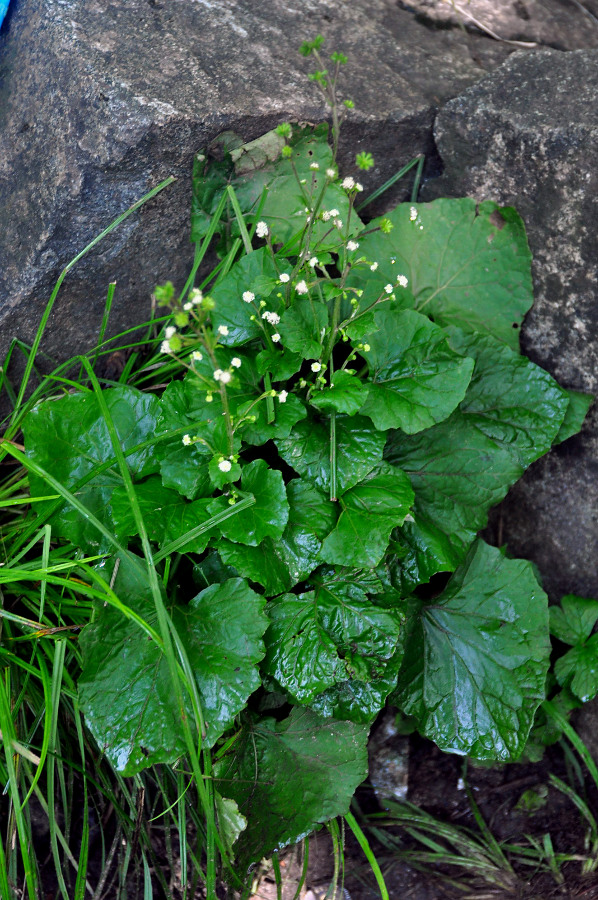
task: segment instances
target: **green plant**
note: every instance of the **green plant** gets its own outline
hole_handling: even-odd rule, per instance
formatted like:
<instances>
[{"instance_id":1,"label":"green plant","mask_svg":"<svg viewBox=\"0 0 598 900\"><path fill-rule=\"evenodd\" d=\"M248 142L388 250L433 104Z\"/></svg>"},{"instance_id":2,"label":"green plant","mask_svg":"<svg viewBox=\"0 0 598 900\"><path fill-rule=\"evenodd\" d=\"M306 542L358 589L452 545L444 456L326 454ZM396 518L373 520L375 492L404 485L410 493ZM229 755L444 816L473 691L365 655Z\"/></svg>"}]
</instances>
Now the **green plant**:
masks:
<instances>
[{"instance_id":1,"label":"green plant","mask_svg":"<svg viewBox=\"0 0 598 900\"><path fill-rule=\"evenodd\" d=\"M344 56L333 53L331 74L322 67L319 38L302 48L319 59L314 81L332 105L332 148L325 125L310 129L285 124L250 145L226 134L222 161L196 156L190 233L197 248L192 272L180 293L169 282L154 291L164 331L141 341L117 384L96 375L98 352L76 360L79 377L44 381L45 391L58 384L51 401L23 399L36 352L31 353L2 448L26 469L33 510L11 530L10 555L0 576L21 604L20 585L33 578L86 598L86 607L68 623L85 625L72 654L70 697L111 770L121 779L167 770L179 797L192 790L197 800L197 844L187 852L212 899L220 866L231 887L247 883L247 866L346 811L354 790L366 775L368 727L389 697L441 748L483 759L514 759L522 752L544 689L549 653L547 601L529 565L475 539L489 511L532 462L579 428L590 399L567 391L519 353L518 328L532 301L530 258L522 222L513 209L465 200L401 204L387 216L364 225L356 210L362 187L353 175L339 178L336 151L342 117L335 87ZM60 601L48 612L29 601L34 620L6 607L1 613L7 630L66 627ZM196 275L216 234L221 261L198 287ZM5 765L16 798L21 798L8 747ZM43 533L49 543L44 557L29 561ZM9 700L0 709L4 733L10 733ZM364 152L356 161L366 171L374 161ZM27 667L2 650L7 665ZM13 442L22 427L26 452ZM429 587L439 573L446 584Z\"/></svg>"}]
</instances>

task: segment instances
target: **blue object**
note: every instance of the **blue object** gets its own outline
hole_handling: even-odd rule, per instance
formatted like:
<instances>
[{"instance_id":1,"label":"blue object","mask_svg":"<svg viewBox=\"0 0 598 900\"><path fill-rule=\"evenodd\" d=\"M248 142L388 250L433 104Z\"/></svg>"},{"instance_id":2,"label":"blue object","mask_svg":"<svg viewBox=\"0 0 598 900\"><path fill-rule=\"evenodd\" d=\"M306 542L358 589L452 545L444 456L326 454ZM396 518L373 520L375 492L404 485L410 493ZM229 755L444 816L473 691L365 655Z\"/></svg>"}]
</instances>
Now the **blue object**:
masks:
<instances>
[{"instance_id":1,"label":"blue object","mask_svg":"<svg viewBox=\"0 0 598 900\"><path fill-rule=\"evenodd\" d=\"M0 0L0 26L1 26L4 18L7 11L10 0Z\"/></svg>"}]
</instances>

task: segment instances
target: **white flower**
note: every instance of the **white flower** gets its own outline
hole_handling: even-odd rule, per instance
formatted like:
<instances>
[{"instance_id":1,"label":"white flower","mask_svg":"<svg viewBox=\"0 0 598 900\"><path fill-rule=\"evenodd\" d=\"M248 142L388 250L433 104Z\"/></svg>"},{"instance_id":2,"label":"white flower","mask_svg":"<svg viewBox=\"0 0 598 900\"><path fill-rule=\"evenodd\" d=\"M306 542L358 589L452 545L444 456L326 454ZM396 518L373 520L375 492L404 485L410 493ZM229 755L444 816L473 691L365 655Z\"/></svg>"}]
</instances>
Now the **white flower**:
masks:
<instances>
[{"instance_id":1,"label":"white flower","mask_svg":"<svg viewBox=\"0 0 598 900\"><path fill-rule=\"evenodd\" d=\"M169 354L173 352L169 342L168 340L164 340L161 344L160 348L160 352L162 353Z\"/></svg>"},{"instance_id":2,"label":"white flower","mask_svg":"<svg viewBox=\"0 0 598 900\"><path fill-rule=\"evenodd\" d=\"M355 186L355 180L350 176L344 178L342 182L342 188L346 190L352 190Z\"/></svg>"},{"instance_id":3,"label":"white flower","mask_svg":"<svg viewBox=\"0 0 598 900\"><path fill-rule=\"evenodd\" d=\"M176 328L173 326L168 326L165 330L164 334L167 340L169 339L176 334Z\"/></svg>"},{"instance_id":4,"label":"white flower","mask_svg":"<svg viewBox=\"0 0 598 900\"><path fill-rule=\"evenodd\" d=\"M190 292L188 296L189 301L194 305L201 305L203 299L203 295L201 290L197 288L193 288Z\"/></svg>"},{"instance_id":5,"label":"white flower","mask_svg":"<svg viewBox=\"0 0 598 900\"><path fill-rule=\"evenodd\" d=\"M278 333L274 333L271 337L271 339L273 343L277 343L280 342L281 338L280 334Z\"/></svg>"},{"instance_id":6,"label":"white flower","mask_svg":"<svg viewBox=\"0 0 598 900\"><path fill-rule=\"evenodd\" d=\"M232 378L232 376L230 372L226 371L222 371L220 378L221 383L226 384L230 382Z\"/></svg>"},{"instance_id":7,"label":"white flower","mask_svg":"<svg viewBox=\"0 0 598 900\"><path fill-rule=\"evenodd\" d=\"M351 240L347 242L347 250L351 251L352 252L357 250L359 246L359 243L355 241Z\"/></svg>"},{"instance_id":8,"label":"white flower","mask_svg":"<svg viewBox=\"0 0 598 900\"><path fill-rule=\"evenodd\" d=\"M329 213L330 217L336 217L340 214L337 208L330 210Z\"/></svg>"},{"instance_id":9,"label":"white flower","mask_svg":"<svg viewBox=\"0 0 598 900\"><path fill-rule=\"evenodd\" d=\"M203 359L203 355L200 351L196 350L191 353L191 356L192 360L196 361L200 361Z\"/></svg>"},{"instance_id":10,"label":"white flower","mask_svg":"<svg viewBox=\"0 0 598 900\"><path fill-rule=\"evenodd\" d=\"M280 317L277 313L270 311L265 311L262 315L262 319L266 320L272 325L277 325L280 321Z\"/></svg>"},{"instance_id":11,"label":"white flower","mask_svg":"<svg viewBox=\"0 0 598 900\"><path fill-rule=\"evenodd\" d=\"M384 289L387 292L385 293L391 294L393 291L393 285L389 283L389 284L386 285Z\"/></svg>"},{"instance_id":12,"label":"white flower","mask_svg":"<svg viewBox=\"0 0 598 900\"><path fill-rule=\"evenodd\" d=\"M218 369L213 372L213 376L214 380L219 381L221 380L223 374L223 370L219 369Z\"/></svg>"},{"instance_id":13,"label":"white flower","mask_svg":"<svg viewBox=\"0 0 598 900\"><path fill-rule=\"evenodd\" d=\"M268 235L269 231L267 223L263 221L257 223L256 229L256 233L258 238L264 238Z\"/></svg>"},{"instance_id":14,"label":"white flower","mask_svg":"<svg viewBox=\"0 0 598 900\"><path fill-rule=\"evenodd\" d=\"M308 262L308 265L313 268L317 265L318 265L319 261L317 256L313 256L315 257L310 258Z\"/></svg>"},{"instance_id":15,"label":"white flower","mask_svg":"<svg viewBox=\"0 0 598 900\"><path fill-rule=\"evenodd\" d=\"M336 172L334 168L327 168L326 171L326 176L329 178L334 179L336 176Z\"/></svg>"},{"instance_id":16,"label":"white flower","mask_svg":"<svg viewBox=\"0 0 598 900\"><path fill-rule=\"evenodd\" d=\"M241 360L237 357L233 357L231 360L231 363L230 363L233 368L240 368L242 363L241 364Z\"/></svg>"},{"instance_id":17,"label":"white flower","mask_svg":"<svg viewBox=\"0 0 598 900\"><path fill-rule=\"evenodd\" d=\"M408 278L404 275L399 275L397 278L397 282L401 287L406 288L408 285Z\"/></svg>"},{"instance_id":18,"label":"white flower","mask_svg":"<svg viewBox=\"0 0 598 900\"><path fill-rule=\"evenodd\" d=\"M280 282L283 283L288 283L290 279L290 275L287 273L281 273L279 277Z\"/></svg>"},{"instance_id":19,"label":"white flower","mask_svg":"<svg viewBox=\"0 0 598 900\"><path fill-rule=\"evenodd\" d=\"M315 170L313 171L319 170L320 167L318 162L312 162L310 165L310 170Z\"/></svg>"},{"instance_id":20,"label":"white flower","mask_svg":"<svg viewBox=\"0 0 598 900\"><path fill-rule=\"evenodd\" d=\"M322 367L321 363L319 362L315 362L311 364L311 368L312 372L317 373L321 371Z\"/></svg>"},{"instance_id":21,"label":"white flower","mask_svg":"<svg viewBox=\"0 0 598 900\"><path fill-rule=\"evenodd\" d=\"M361 183L357 182L355 184L355 190L358 192L362 192L363 190L363 186Z\"/></svg>"},{"instance_id":22,"label":"white flower","mask_svg":"<svg viewBox=\"0 0 598 900\"><path fill-rule=\"evenodd\" d=\"M284 403L287 401L288 392L284 390L278 393L278 398L279 402Z\"/></svg>"},{"instance_id":23,"label":"white flower","mask_svg":"<svg viewBox=\"0 0 598 900\"><path fill-rule=\"evenodd\" d=\"M339 218L335 218L333 221L334 226L338 228L338 229L342 228L342 220Z\"/></svg>"},{"instance_id":24,"label":"white flower","mask_svg":"<svg viewBox=\"0 0 598 900\"><path fill-rule=\"evenodd\" d=\"M220 325L217 330L220 335L224 336L228 336L229 332L229 331L228 327L224 325Z\"/></svg>"},{"instance_id":25,"label":"white flower","mask_svg":"<svg viewBox=\"0 0 598 900\"><path fill-rule=\"evenodd\" d=\"M225 473L230 472L232 467L231 461L226 459L222 459L218 464L219 470Z\"/></svg>"},{"instance_id":26,"label":"white flower","mask_svg":"<svg viewBox=\"0 0 598 900\"><path fill-rule=\"evenodd\" d=\"M377 261L373 263L370 266L371 271L376 271L378 267L378 263Z\"/></svg>"},{"instance_id":27,"label":"white flower","mask_svg":"<svg viewBox=\"0 0 598 900\"><path fill-rule=\"evenodd\" d=\"M189 311L193 309L193 303L191 302L187 302L183 305L183 309L186 311Z\"/></svg>"},{"instance_id":28,"label":"white flower","mask_svg":"<svg viewBox=\"0 0 598 900\"><path fill-rule=\"evenodd\" d=\"M295 289L298 294L307 294L308 292L308 287L305 281L306 280L302 280L297 284Z\"/></svg>"},{"instance_id":29,"label":"white flower","mask_svg":"<svg viewBox=\"0 0 598 900\"><path fill-rule=\"evenodd\" d=\"M331 218L331 214L330 211L324 210L321 215L322 221L326 222L327 221Z\"/></svg>"},{"instance_id":30,"label":"white flower","mask_svg":"<svg viewBox=\"0 0 598 900\"><path fill-rule=\"evenodd\" d=\"M193 443L192 439L189 434L185 434L182 439L182 441L183 445L188 446L192 444Z\"/></svg>"},{"instance_id":31,"label":"white flower","mask_svg":"<svg viewBox=\"0 0 598 900\"><path fill-rule=\"evenodd\" d=\"M417 218L418 214L417 209L413 206L411 206L410 211L410 220L414 222Z\"/></svg>"},{"instance_id":32,"label":"white flower","mask_svg":"<svg viewBox=\"0 0 598 900\"><path fill-rule=\"evenodd\" d=\"M252 302L255 298L255 294L250 291L246 291L242 294L242 298L244 302L248 303Z\"/></svg>"}]
</instances>

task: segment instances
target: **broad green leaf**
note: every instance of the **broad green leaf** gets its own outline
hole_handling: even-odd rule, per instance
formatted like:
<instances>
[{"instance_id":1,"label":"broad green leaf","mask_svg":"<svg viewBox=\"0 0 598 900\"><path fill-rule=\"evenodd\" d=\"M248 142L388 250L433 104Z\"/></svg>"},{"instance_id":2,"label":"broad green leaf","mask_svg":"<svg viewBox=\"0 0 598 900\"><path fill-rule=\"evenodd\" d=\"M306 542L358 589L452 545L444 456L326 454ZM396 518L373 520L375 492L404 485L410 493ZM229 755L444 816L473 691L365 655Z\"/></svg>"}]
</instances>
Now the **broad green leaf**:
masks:
<instances>
[{"instance_id":1,"label":"broad green leaf","mask_svg":"<svg viewBox=\"0 0 598 900\"><path fill-rule=\"evenodd\" d=\"M293 426L299 421L306 418L307 412L303 403L295 394L289 392L283 404L278 398L274 399L275 418L273 422L268 423L267 405L264 399L251 408L250 415L255 416L255 422L248 422L242 426L242 436L248 442L254 445L260 445L271 439L282 439L288 437ZM237 412L242 415L245 410L241 406Z\"/></svg>"},{"instance_id":2,"label":"broad green leaf","mask_svg":"<svg viewBox=\"0 0 598 900\"><path fill-rule=\"evenodd\" d=\"M326 411L334 410L351 416L358 412L365 401L368 393L368 388L357 376L344 371L334 372L330 385L319 392L313 394L310 401L312 405L319 409Z\"/></svg>"},{"instance_id":3,"label":"broad green leaf","mask_svg":"<svg viewBox=\"0 0 598 900\"><path fill-rule=\"evenodd\" d=\"M198 562L193 565L193 582L202 589L213 584L222 583L231 578L239 577L239 573L233 568L228 566L223 563L220 556L217 551L211 550Z\"/></svg>"},{"instance_id":4,"label":"broad green leaf","mask_svg":"<svg viewBox=\"0 0 598 900\"><path fill-rule=\"evenodd\" d=\"M185 446L180 435L171 442L158 444L156 448L157 457L160 461L160 471L164 487L175 489L184 496L192 500L200 496L206 496L212 493L212 487L207 469L212 450L203 442ZM165 390L160 400L158 427L161 431L166 432L188 425L189 435L195 435L196 431L208 432L212 430L222 411L219 396L214 407L205 402L205 391L198 390L196 375L181 381L171 381Z\"/></svg>"},{"instance_id":5,"label":"broad green leaf","mask_svg":"<svg viewBox=\"0 0 598 900\"><path fill-rule=\"evenodd\" d=\"M230 456L221 396L214 381L214 391L207 391L206 384L212 382L214 365L206 356L195 365L195 371L189 372L183 380L170 382L160 401L159 427L165 432L185 425L194 444L185 447L180 436L171 443L161 443L156 447L164 485L173 487L191 499L211 494L213 489L209 476L209 463L215 453ZM228 369L234 373L232 381L227 386L227 396L231 415L236 416L239 409L246 409L260 394L259 376L251 359L242 352L218 347L215 352L216 365L223 370ZM237 356L241 361L241 368L231 367L231 359ZM235 436L233 452L240 450L240 438Z\"/></svg>"},{"instance_id":6,"label":"broad green leaf","mask_svg":"<svg viewBox=\"0 0 598 900\"><path fill-rule=\"evenodd\" d=\"M315 299L307 297L297 297L293 303L283 314L278 329L281 335L284 346L306 359L318 359L322 352L322 339L328 324L328 309L323 303Z\"/></svg>"},{"instance_id":7,"label":"broad green leaf","mask_svg":"<svg viewBox=\"0 0 598 900\"><path fill-rule=\"evenodd\" d=\"M233 266L230 271L216 286L210 293L216 305L211 314L212 324L215 330L221 325L228 327L228 335L220 338L220 343L233 347L238 346L263 335L260 319L259 301L263 300L267 301L269 310L280 313L282 309L280 300L275 296L278 274L271 256L267 248L262 248L240 258ZM242 298L244 293L249 291L255 294L255 302L245 302Z\"/></svg>"},{"instance_id":8,"label":"broad green leaf","mask_svg":"<svg viewBox=\"0 0 598 900\"><path fill-rule=\"evenodd\" d=\"M409 474L416 495L412 533L422 552L428 546L426 567L431 570L437 551L430 542L430 527L439 528L448 538L459 559L478 531L486 525L488 509L500 501L529 464L548 450L557 433L565 413L566 396L546 372L493 340L479 335L469 337L452 330L450 339L460 350L476 358L476 366L465 398L458 409L446 420L418 435L408 436L394 431L390 436L386 452L387 458ZM443 552L446 563L451 555ZM437 571L452 567L444 564Z\"/></svg>"},{"instance_id":9,"label":"broad green leaf","mask_svg":"<svg viewBox=\"0 0 598 900\"><path fill-rule=\"evenodd\" d=\"M348 417L336 416L336 444L337 482L341 493L358 483L381 461L387 435L372 429L369 421L361 416ZM330 486L330 427L327 420L319 421L310 418L297 424L286 439L276 441L279 452L284 460L301 475L305 476L319 487L325 490Z\"/></svg>"},{"instance_id":10,"label":"broad green leaf","mask_svg":"<svg viewBox=\"0 0 598 900\"><path fill-rule=\"evenodd\" d=\"M391 552L389 566L393 583L403 596L409 595L416 586L429 582L430 578L436 573L455 570L461 560L461 553L453 547L447 535L431 521L419 513L416 522L411 516L404 523L400 530L395 531L390 547Z\"/></svg>"},{"instance_id":11,"label":"broad green leaf","mask_svg":"<svg viewBox=\"0 0 598 900\"><path fill-rule=\"evenodd\" d=\"M524 470L521 464L515 461L510 451L499 445L470 424L466 416L457 409L449 419L417 435L409 436L397 432L392 434L386 451L388 460L410 476L415 495L415 500L412 513L417 529L419 518L423 518L423 528L418 535L424 547L428 544L426 533L430 522L448 537L458 559L462 558L478 531L486 525L489 509L503 499L509 487L518 480Z\"/></svg>"},{"instance_id":12,"label":"broad green leaf","mask_svg":"<svg viewBox=\"0 0 598 900\"><path fill-rule=\"evenodd\" d=\"M208 471L209 452L206 447L198 444L187 447L181 444L182 450L177 446L172 446L162 457L160 461L160 473L164 487L176 490L183 496L191 500L211 495L213 490Z\"/></svg>"},{"instance_id":13,"label":"broad green leaf","mask_svg":"<svg viewBox=\"0 0 598 900\"><path fill-rule=\"evenodd\" d=\"M291 589L294 585L308 576L318 564L321 539L333 528L337 513L335 505L320 491L309 483L297 479L289 482L286 487L289 506L289 521L280 540L265 539L257 548L225 541L219 542L218 549L223 560L237 569L239 573L263 586L268 595L275 595Z\"/></svg>"},{"instance_id":14,"label":"broad green leaf","mask_svg":"<svg viewBox=\"0 0 598 900\"><path fill-rule=\"evenodd\" d=\"M580 431L586 416L595 398L594 395L572 390L566 390L565 392L569 399L569 404L560 429L553 443L557 444L566 440Z\"/></svg>"},{"instance_id":15,"label":"broad green leaf","mask_svg":"<svg viewBox=\"0 0 598 900\"><path fill-rule=\"evenodd\" d=\"M209 519L210 515L207 509L210 499L202 499L188 503L178 493L163 486L160 477L153 476L134 487L149 539L163 545L167 544ZM110 505L115 532L121 539L139 534L127 492L124 486L119 486L113 490ZM180 552L203 552L214 533L214 528L210 530L182 546Z\"/></svg>"},{"instance_id":16,"label":"broad green leaf","mask_svg":"<svg viewBox=\"0 0 598 900\"><path fill-rule=\"evenodd\" d=\"M286 689L295 703L307 704L319 693L344 678L345 667L333 640L326 632L320 618L320 613L314 591L299 597L293 594L287 594L268 603L268 612L271 622L265 637L266 655L262 665L263 671L275 680L281 688Z\"/></svg>"},{"instance_id":17,"label":"broad green leaf","mask_svg":"<svg viewBox=\"0 0 598 900\"><path fill-rule=\"evenodd\" d=\"M235 483L241 478L242 470L239 463L229 459L222 454L213 456L209 463L208 469L211 482L214 488L221 490L227 485ZM221 469L221 463L230 462L230 468L226 470Z\"/></svg>"},{"instance_id":18,"label":"broad green leaf","mask_svg":"<svg viewBox=\"0 0 598 900\"><path fill-rule=\"evenodd\" d=\"M460 352L475 358L475 369L469 388L460 408L472 425L512 453L513 457L526 467L548 451L556 438L569 405L568 395L546 371L493 339L479 335L465 335L452 328L449 342Z\"/></svg>"},{"instance_id":19,"label":"broad green leaf","mask_svg":"<svg viewBox=\"0 0 598 900\"><path fill-rule=\"evenodd\" d=\"M367 360L371 378L368 396L361 413L370 417L378 430L400 428L410 434L421 431L447 418L463 399L473 371L474 361L458 354L450 348L444 332L425 317L411 310L399 310L387 304L375 313L376 330L366 338L371 350L363 353Z\"/></svg>"},{"instance_id":20,"label":"broad green leaf","mask_svg":"<svg viewBox=\"0 0 598 900\"><path fill-rule=\"evenodd\" d=\"M339 565L375 567L380 563L387 549L392 528L402 524L414 500L414 494L408 477L401 470L388 465L382 465L357 485L343 494L339 501L342 511L334 531L325 539L322 546L321 555L326 562Z\"/></svg>"},{"instance_id":21,"label":"broad green leaf","mask_svg":"<svg viewBox=\"0 0 598 900\"><path fill-rule=\"evenodd\" d=\"M455 325L465 331L491 335L515 350L519 348L519 328L533 301L531 273L531 257L521 219L513 208L501 207L490 201L479 203L470 198L458 199L442 199L426 204L401 204L387 216L394 226L390 234L376 232L360 237L360 253L380 264L372 279L369 269L354 268L350 284L364 290L360 307L365 308L378 297L386 281L394 285L398 274L408 276L408 289L395 288L397 299L401 306L411 306L429 316L440 326ZM368 225L368 230L376 225L375 221Z\"/></svg>"},{"instance_id":22,"label":"broad green leaf","mask_svg":"<svg viewBox=\"0 0 598 900\"><path fill-rule=\"evenodd\" d=\"M256 501L253 505L223 522L220 526L223 536L234 542L256 546L267 536L278 540L282 535L288 520L289 510L284 483L280 472L269 468L265 460L255 460L244 467L241 482L243 492L253 494ZM224 498L218 498L210 503L209 508L211 515L215 515L229 506Z\"/></svg>"},{"instance_id":23,"label":"broad green leaf","mask_svg":"<svg viewBox=\"0 0 598 900\"><path fill-rule=\"evenodd\" d=\"M338 719L346 719L356 723L369 724L382 709L388 696L395 688L403 657L403 648L401 642L382 673L366 682L354 679L345 680L322 692L310 704L310 708L325 716L332 716Z\"/></svg>"},{"instance_id":24,"label":"broad green leaf","mask_svg":"<svg viewBox=\"0 0 598 900\"><path fill-rule=\"evenodd\" d=\"M598 619L598 601L579 597L572 594L563 597L560 602L560 606L551 606L549 611L550 617L550 630L553 635L563 642L572 645L585 642L590 635Z\"/></svg>"},{"instance_id":25,"label":"broad green leaf","mask_svg":"<svg viewBox=\"0 0 598 900\"><path fill-rule=\"evenodd\" d=\"M268 608L271 624L265 638L267 650L262 669L298 703L308 704L329 687L351 680L367 682L381 678L395 651L404 620L401 610L377 607L360 589L352 585L322 582L317 584L316 590L300 595L289 594L270 602Z\"/></svg>"},{"instance_id":26,"label":"broad green leaf","mask_svg":"<svg viewBox=\"0 0 598 900\"><path fill-rule=\"evenodd\" d=\"M598 692L598 634L594 634L583 644L579 644L573 647L563 656L555 661L554 670L558 683L562 686L567 685L574 694L583 702L588 702L594 698Z\"/></svg>"},{"instance_id":27,"label":"broad green leaf","mask_svg":"<svg viewBox=\"0 0 598 900\"><path fill-rule=\"evenodd\" d=\"M294 128L290 143L292 151L291 159L280 159L247 176L235 178L234 187L243 210L256 210L267 185L268 189L259 217L268 224L273 243L290 244L297 251L300 235L307 231L307 209L311 209L325 186L325 170L333 164L331 147L328 143L328 127L326 123L315 127ZM309 247L314 249L321 258L326 251L338 249L344 241L340 232L328 222L318 219L312 225ZM349 200L346 192L333 182L325 188L320 209L337 209L346 230L349 212ZM352 210L348 235L353 235L363 227L358 215ZM316 171L309 167L316 162L320 168Z\"/></svg>"},{"instance_id":28,"label":"broad green leaf","mask_svg":"<svg viewBox=\"0 0 598 900\"><path fill-rule=\"evenodd\" d=\"M218 791L214 791L214 797L219 833L220 837L224 839L224 842L230 854L234 856L233 846L241 833L247 826L247 820L239 812L236 801L223 797Z\"/></svg>"},{"instance_id":29,"label":"broad green leaf","mask_svg":"<svg viewBox=\"0 0 598 900\"><path fill-rule=\"evenodd\" d=\"M269 371L274 381L284 381L298 372L302 364L302 357L278 345L278 349L272 349L268 348L261 351L256 358L256 362L259 373L262 375Z\"/></svg>"},{"instance_id":30,"label":"broad green leaf","mask_svg":"<svg viewBox=\"0 0 598 900\"><path fill-rule=\"evenodd\" d=\"M517 758L524 748L536 709L545 697L544 688L550 653L547 598L537 583L530 562L506 559L498 550L479 541L471 548L462 566L456 571L442 595L431 604L423 606L406 645L406 651L398 689L392 698L406 714L416 716L419 729L442 749L480 759L508 760Z\"/></svg>"},{"instance_id":31,"label":"broad green leaf","mask_svg":"<svg viewBox=\"0 0 598 900\"><path fill-rule=\"evenodd\" d=\"M96 397L92 392L67 395L55 401L41 403L29 413L23 424L26 454L68 488L72 488L78 480L89 474L102 463L114 458L114 449ZM159 470L153 447L131 453L126 452L156 434L159 402L154 396L124 386L105 390L104 396L133 476L141 478ZM116 464L111 468L92 478L76 495L100 521L110 527L109 505L113 490L123 482ZM86 549L103 548L102 539L96 529L71 508L65 508L52 518L53 535L62 537ZM47 495L47 485L31 473L29 480L32 497ZM48 504L37 504L39 514L43 513Z\"/></svg>"},{"instance_id":32,"label":"broad green leaf","mask_svg":"<svg viewBox=\"0 0 598 900\"><path fill-rule=\"evenodd\" d=\"M98 606L93 623L85 627L80 638L84 664L79 684L81 704L89 728L102 751L118 771L128 776L158 762L173 762L186 752L180 716L192 717L191 706L186 698L184 711L178 708L167 662L160 646L140 630L139 626L111 607ZM262 639L267 623L263 610L265 601L240 579L231 579L223 584L210 586L194 598L187 607L171 609L173 622L186 652L197 683L206 723L206 746L210 747L230 726L260 682L257 665L264 653ZM156 628L156 613L142 564L137 566L122 558L114 588L124 603Z\"/></svg>"},{"instance_id":33,"label":"broad green leaf","mask_svg":"<svg viewBox=\"0 0 598 900\"><path fill-rule=\"evenodd\" d=\"M217 788L236 801L240 812L248 822L235 847L241 869L277 849L299 840L315 829L318 825L346 812L355 789L367 774L367 727L323 718L310 710L295 708L287 719L277 723L274 719L250 720L245 726L241 737L235 744L236 752L218 762L215 773Z\"/></svg>"}]
</instances>

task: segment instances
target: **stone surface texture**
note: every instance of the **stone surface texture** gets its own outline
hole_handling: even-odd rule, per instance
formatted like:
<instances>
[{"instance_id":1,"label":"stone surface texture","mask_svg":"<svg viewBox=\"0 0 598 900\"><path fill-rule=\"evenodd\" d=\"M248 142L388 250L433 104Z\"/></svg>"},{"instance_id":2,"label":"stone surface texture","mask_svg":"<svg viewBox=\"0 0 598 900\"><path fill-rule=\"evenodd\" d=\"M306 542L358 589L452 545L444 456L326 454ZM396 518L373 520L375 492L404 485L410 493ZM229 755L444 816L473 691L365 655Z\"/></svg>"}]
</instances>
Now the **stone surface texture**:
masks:
<instances>
[{"instance_id":1,"label":"stone surface texture","mask_svg":"<svg viewBox=\"0 0 598 900\"><path fill-rule=\"evenodd\" d=\"M522 328L522 347L529 357L552 373L564 387L598 393L598 113L598 51L561 52L550 50L532 55L522 51L512 54L500 69L446 104L438 116L435 130L437 146L445 167L444 175L426 187L426 196L470 196L515 206L524 219L534 260L535 303ZM548 593L554 597L569 592L598 597L598 407L593 407L582 434L570 440L534 465L514 488L494 519L494 536L506 541L511 551L534 560L539 565Z\"/></svg>"},{"instance_id":2,"label":"stone surface texture","mask_svg":"<svg viewBox=\"0 0 598 900\"><path fill-rule=\"evenodd\" d=\"M131 218L66 275L41 350L58 361L94 345L109 281L117 281L110 334L148 319L152 287L169 278L181 287L191 262L188 228L191 158L220 132L231 128L250 141L283 120L320 121L326 114L314 85L305 78L313 66L296 52L301 41L323 33L327 50L342 49L350 56L341 90L357 107L346 123L341 150L342 173L350 174L355 151L368 150L376 156L376 167L363 179L367 187L379 185L417 153L427 153L429 179L445 167L442 177L427 182L423 198L470 195L516 206L526 223L533 252L537 301L522 334L524 350L568 387L598 392L598 148L598 51L573 48L598 48L598 0L351 0L126 0L13 0L0 35L0 359L14 337L31 342L58 273L103 228L170 173L178 181ZM598 413L593 411L583 433L534 466L497 513L493 526L495 539L508 541L511 551L537 561L551 596L570 591L598 597ZM506 39L533 41L540 46L526 51L483 35L464 12ZM404 198L401 185L385 202Z\"/></svg>"},{"instance_id":3,"label":"stone surface texture","mask_svg":"<svg viewBox=\"0 0 598 900\"><path fill-rule=\"evenodd\" d=\"M418 25L413 15L389 0L355 0L351 3L316 0L167 0L14 0L0 38L0 207L3 213L0 247L0 357L14 336L30 342L60 269L119 214L170 173L178 181L131 218L70 272L63 285L42 348L57 359L94 345L109 281L117 281L111 332L147 319L152 286L169 278L182 287L191 259L188 232L192 156L223 130L232 129L250 141L284 120L321 121L326 113L315 86L305 78L314 65L297 53L301 41L322 32L328 51L343 49L350 58L342 88L358 107L346 124L340 157L349 172L356 150L373 151L378 163L364 182L377 186L418 153L426 152L434 168L432 125L436 108L485 74L483 52L472 58L471 41L458 30L438 34Z\"/></svg>"},{"instance_id":4,"label":"stone surface texture","mask_svg":"<svg viewBox=\"0 0 598 900\"><path fill-rule=\"evenodd\" d=\"M563 50L596 48L598 36L598 0L540 0L403 0L400 4L404 9L414 12L421 22L440 27L458 27L484 34L491 34L505 41L533 43Z\"/></svg>"}]
</instances>

